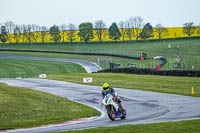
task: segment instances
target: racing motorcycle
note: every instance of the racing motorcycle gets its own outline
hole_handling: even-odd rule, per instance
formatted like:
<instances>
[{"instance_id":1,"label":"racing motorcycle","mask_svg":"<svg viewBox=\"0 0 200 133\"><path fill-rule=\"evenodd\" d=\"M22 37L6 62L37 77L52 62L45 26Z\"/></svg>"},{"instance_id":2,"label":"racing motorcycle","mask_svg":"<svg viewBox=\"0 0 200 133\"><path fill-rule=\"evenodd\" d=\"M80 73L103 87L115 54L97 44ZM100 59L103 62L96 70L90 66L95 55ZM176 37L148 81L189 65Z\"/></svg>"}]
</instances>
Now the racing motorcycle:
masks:
<instances>
[{"instance_id":1,"label":"racing motorcycle","mask_svg":"<svg viewBox=\"0 0 200 133\"><path fill-rule=\"evenodd\" d=\"M113 121L117 118L125 119L126 117L126 113L125 108L122 112L124 113L121 113L119 109L119 105L115 102L115 98L110 94L107 94L102 101L102 105L104 105L107 111L107 113L110 119Z\"/></svg>"}]
</instances>

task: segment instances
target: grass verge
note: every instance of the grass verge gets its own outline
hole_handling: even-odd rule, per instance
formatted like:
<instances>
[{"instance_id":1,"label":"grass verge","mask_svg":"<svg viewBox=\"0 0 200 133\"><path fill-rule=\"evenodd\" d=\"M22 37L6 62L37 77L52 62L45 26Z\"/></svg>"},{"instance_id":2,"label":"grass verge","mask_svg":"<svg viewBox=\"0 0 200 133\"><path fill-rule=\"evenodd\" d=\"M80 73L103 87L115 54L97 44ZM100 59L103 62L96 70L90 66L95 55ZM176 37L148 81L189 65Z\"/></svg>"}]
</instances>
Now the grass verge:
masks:
<instances>
[{"instance_id":1,"label":"grass verge","mask_svg":"<svg viewBox=\"0 0 200 133\"><path fill-rule=\"evenodd\" d=\"M142 41L130 43L107 43L87 44L83 43L77 44L0 44L0 48L3 49L14 49L27 50L31 49L32 50L38 50L57 51L72 51L76 50L73 48L104 48L110 48L114 50L118 50L122 48L126 49L130 49L136 51L142 51L148 54L150 56L149 57L158 55L162 54L163 55L172 55L177 54L177 50L176 46L179 45L180 47L179 49L182 54L187 55L198 55L199 57L200 44L199 46L200 39L180 39L176 40L172 40L154 41L150 41L144 42ZM170 43L172 47L169 50L168 46Z\"/></svg>"},{"instance_id":2,"label":"grass verge","mask_svg":"<svg viewBox=\"0 0 200 133\"><path fill-rule=\"evenodd\" d=\"M31 127L49 124L61 122L78 118L96 116L99 114L97 111L86 106L57 96L53 96L53 95L29 89L20 87L15 87L9 86L5 84L0 83L0 130L12 129L19 128Z\"/></svg>"},{"instance_id":3,"label":"grass verge","mask_svg":"<svg viewBox=\"0 0 200 133\"><path fill-rule=\"evenodd\" d=\"M139 67L143 64L149 64L151 66L156 67L156 65L162 64L160 60L148 60L140 61L142 60L129 59L117 57L104 56L86 55L81 55L69 54L65 54L47 53L43 53L25 52L8 52L2 51L1 50L0 55L17 56L37 57L50 58L68 59L75 59L86 60L90 62L94 62L96 63L98 58L103 59L108 59L112 58L112 62L118 63L121 64L122 67L127 67L127 64L130 63L136 63L137 65L137 67ZM102 61L101 63L100 61L100 65L103 69L105 67L105 63L107 67L109 63L107 62Z\"/></svg>"},{"instance_id":4,"label":"grass verge","mask_svg":"<svg viewBox=\"0 0 200 133\"><path fill-rule=\"evenodd\" d=\"M94 82L86 84L91 85L102 86L104 82L108 82L112 87L132 89L150 91L175 94L183 95L200 97L200 78L198 77L184 77L166 76L146 75L127 74L107 73L94 73L90 74L84 73L86 74L82 74L76 73L78 74L68 74L54 75L50 75L48 78L50 79L64 81L72 82L82 84L82 79L86 77L92 77ZM191 95L191 88L194 87L196 92L195 95Z\"/></svg>"},{"instance_id":5,"label":"grass verge","mask_svg":"<svg viewBox=\"0 0 200 133\"><path fill-rule=\"evenodd\" d=\"M79 65L71 63L60 62L42 61L23 60L21 59L1 59L0 57L0 78L12 78L21 77L25 78L32 77L38 77L40 73L41 74L46 73L47 75L52 74L73 73L84 73L86 72L84 68L83 68Z\"/></svg>"},{"instance_id":6,"label":"grass verge","mask_svg":"<svg viewBox=\"0 0 200 133\"><path fill-rule=\"evenodd\" d=\"M179 45L181 49L183 54L197 54L199 55L198 49L200 48L199 45L200 39L182 39L177 40L173 40L153 41L149 41L143 42L143 41L128 43L105 43L87 44L83 43L75 44L2 44L1 43L0 48L11 49L23 49L28 50L26 49L38 50L42 50L53 51L51 50L60 51L74 51L74 48L78 47L81 48L79 47L89 48L87 47L94 48L100 47L103 48L109 48L107 47L114 49L124 48L136 50L141 50L146 51L152 53L162 52L167 53L176 53L176 45ZM170 49L168 49L168 44L171 44L172 48ZM191 49L191 45L193 48L195 49Z\"/></svg>"},{"instance_id":7,"label":"grass verge","mask_svg":"<svg viewBox=\"0 0 200 133\"><path fill-rule=\"evenodd\" d=\"M188 120L190 121L172 122L163 123L149 124L131 125L126 125L114 127L102 127L91 129L79 130L75 131L61 132L64 133L100 133L104 132L109 133L200 133L199 124L200 126L200 120Z\"/></svg>"}]
</instances>

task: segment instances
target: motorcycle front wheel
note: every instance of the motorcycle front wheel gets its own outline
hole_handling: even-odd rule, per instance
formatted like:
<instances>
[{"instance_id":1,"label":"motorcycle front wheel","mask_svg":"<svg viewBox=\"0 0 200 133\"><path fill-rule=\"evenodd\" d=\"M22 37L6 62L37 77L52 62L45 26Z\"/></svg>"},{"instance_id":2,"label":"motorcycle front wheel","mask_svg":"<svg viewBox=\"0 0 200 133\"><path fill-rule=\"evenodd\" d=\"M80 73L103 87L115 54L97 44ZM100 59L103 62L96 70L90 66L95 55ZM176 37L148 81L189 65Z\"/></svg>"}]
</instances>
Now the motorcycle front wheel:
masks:
<instances>
[{"instance_id":1,"label":"motorcycle front wheel","mask_svg":"<svg viewBox=\"0 0 200 133\"><path fill-rule=\"evenodd\" d=\"M116 116L115 115L116 110L115 110L114 106L110 105L108 106L107 107L107 113L109 117L112 121L114 121Z\"/></svg>"}]
</instances>

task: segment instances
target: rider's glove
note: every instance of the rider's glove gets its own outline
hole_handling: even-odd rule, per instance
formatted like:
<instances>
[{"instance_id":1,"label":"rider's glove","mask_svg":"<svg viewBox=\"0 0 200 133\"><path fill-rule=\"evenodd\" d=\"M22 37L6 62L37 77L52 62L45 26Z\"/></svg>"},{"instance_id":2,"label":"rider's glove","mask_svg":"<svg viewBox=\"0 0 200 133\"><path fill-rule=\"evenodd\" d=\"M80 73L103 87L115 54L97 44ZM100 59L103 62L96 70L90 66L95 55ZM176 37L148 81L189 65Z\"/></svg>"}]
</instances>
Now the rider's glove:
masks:
<instances>
[{"instance_id":1,"label":"rider's glove","mask_svg":"<svg viewBox=\"0 0 200 133\"><path fill-rule=\"evenodd\" d=\"M115 99L117 99L117 96L112 97Z\"/></svg>"}]
</instances>

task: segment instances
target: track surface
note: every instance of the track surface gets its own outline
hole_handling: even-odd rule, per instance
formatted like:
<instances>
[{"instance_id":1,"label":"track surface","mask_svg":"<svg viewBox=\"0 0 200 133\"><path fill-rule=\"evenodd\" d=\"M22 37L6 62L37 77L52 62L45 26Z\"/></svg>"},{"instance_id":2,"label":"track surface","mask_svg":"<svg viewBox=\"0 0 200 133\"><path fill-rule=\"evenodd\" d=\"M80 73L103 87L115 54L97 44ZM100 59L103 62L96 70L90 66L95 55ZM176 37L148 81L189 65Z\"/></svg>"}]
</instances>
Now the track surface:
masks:
<instances>
[{"instance_id":1,"label":"track surface","mask_svg":"<svg viewBox=\"0 0 200 133\"><path fill-rule=\"evenodd\" d=\"M47 61L51 61L64 62L69 62L73 63L78 64L85 68L85 69L88 73L95 72L99 71L101 69L95 64L84 60L70 59L64 59L48 58L33 57L17 56L7 56L1 55L0 58L5 58L18 59L33 60Z\"/></svg>"},{"instance_id":2,"label":"track surface","mask_svg":"<svg viewBox=\"0 0 200 133\"><path fill-rule=\"evenodd\" d=\"M134 124L155 123L160 122L175 121L195 119L200 119L200 100L199 98L183 96L167 94L158 93L150 92L135 90L122 89L116 88L123 100L123 103L127 111L127 119L123 120L110 121L108 117L104 108L100 106L101 100L101 93L102 87L82 85L71 83L58 81L42 79L0 79L0 82L6 83L10 85L30 88L41 91L68 98L72 100L80 102L97 108L103 111L101 114L101 117L88 122L84 122L76 124L60 124L34 128L24 129L11 130L7 132L33 133L46 132L51 132L71 130L99 127L102 126L114 126L128 124Z\"/></svg>"}]
</instances>

